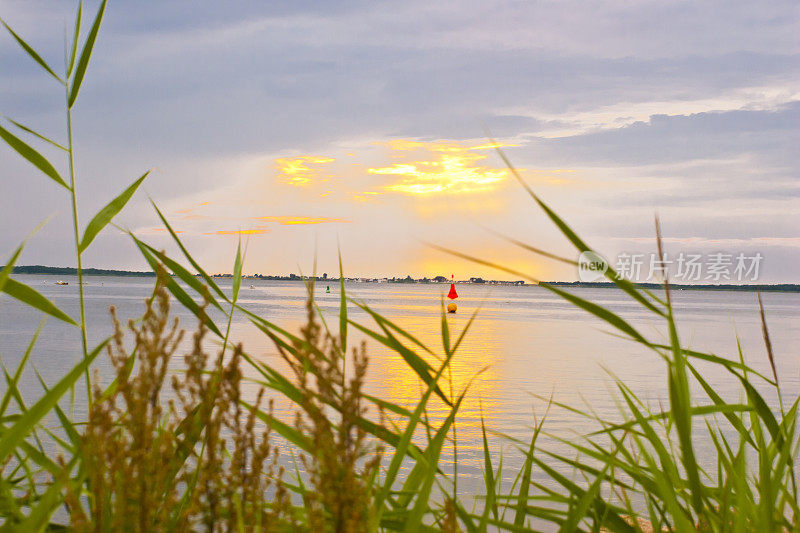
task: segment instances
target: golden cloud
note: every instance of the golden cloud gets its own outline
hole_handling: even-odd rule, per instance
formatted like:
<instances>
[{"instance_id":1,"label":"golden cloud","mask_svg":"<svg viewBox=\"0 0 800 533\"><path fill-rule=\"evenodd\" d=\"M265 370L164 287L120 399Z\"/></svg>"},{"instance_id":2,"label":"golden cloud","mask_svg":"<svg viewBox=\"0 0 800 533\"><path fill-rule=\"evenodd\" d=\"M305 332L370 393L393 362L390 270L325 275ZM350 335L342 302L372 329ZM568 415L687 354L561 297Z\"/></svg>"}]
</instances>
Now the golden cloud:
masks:
<instances>
[{"instance_id":1,"label":"golden cloud","mask_svg":"<svg viewBox=\"0 0 800 533\"><path fill-rule=\"evenodd\" d=\"M351 220L341 218L325 217L297 216L267 216L263 217L258 217L258 220L277 223L281 225L308 225L330 223L350 223Z\"/></svg>"},{"instance_id":2,"label":"golden cloud","mask_svg":"<svg viewBox=\"0 0 800 533\"><path fill-rule=\"evenodd\" d=\"M506 169L487 166L479 163L489 157L483 151L502 146L511 146L493 143L473 145L451 141L438 141L428 142L397 139L378 144L400 154L392 154L397 157L415 160L398 163L389 166L366 169L371 174L397 177L397 181L383 187L386 191L412 195L424 195L442 193L466 193L487 192L495 189L510 175ZM407 157L412 155L425 156L421 158Z\"/></svg>"},{"instance_id":3,"label":"golden cloud","mask_svg":"<svg viewBox=\"0 0 800 533\"><path fill-rule=\"evenodd\" d=\"M210 201L206 201L204 202L198 203L190 207L174 211L175 214L190 214L194 212L197 208L206 206L210 204Z\"/></svg>"},{"instance_id":4,"label":"golden cloud","mask_svg":"<svg viewBox=\"0 0 800 533\"><path fill-rule=\"evenodd\" d=\"M320 170L317 166L335 162L334 158L319 156L300 156L292 158L279 158L275 159L275 163L278 173L278 178L288 184L301 187L310 185L314 180L323 177Z\"/></svg>"},{"instance_id":5,"label":"golden cloud","mask_svg":"<svg viewBox=\"0 0 800 533\"><path fill-rule=\"evenodd\" d=\"M135 231L135 233L142 234L155 234L167 232L167 229L163 227L153 227ZM177 234L185 233L185 230L173 230Z\"/></svg>"}]
</instances>

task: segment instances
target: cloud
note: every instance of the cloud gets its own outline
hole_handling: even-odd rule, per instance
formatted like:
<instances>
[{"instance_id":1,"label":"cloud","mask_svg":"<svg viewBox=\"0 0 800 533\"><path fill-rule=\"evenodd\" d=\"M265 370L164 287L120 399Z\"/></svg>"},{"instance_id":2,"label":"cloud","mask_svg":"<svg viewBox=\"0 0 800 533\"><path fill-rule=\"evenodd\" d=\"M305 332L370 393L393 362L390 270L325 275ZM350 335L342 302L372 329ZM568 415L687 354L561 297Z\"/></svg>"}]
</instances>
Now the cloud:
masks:
<instances>
[{"instance_id":1,"label":"cloud","mask_svg":"<svg viewBox=\"0 0 800 533\"><path fill-rule=\"evenodd\" d=\"M548 139L538 135L529 136L527 146L533 153L541 155L543 164L579 166L617 166L664 165L666 170L672 165L689 161L734 158L749 153L782 165L795 166L800 160L794 147L800 133L800 100L790 102L769 110L738 109L729 111L671 115L656 114L643 121L638 121L615 128L605 128L583 133Z\"/></svg>"},{"instance_id":2,"label":"cloud","mask_svg":"<svg viewBox=\"0 0 800 533\"><path fill-rule=\"evenodd\" d=\"M771 85L736 88L711 97L699 98L689 98L655 99L621 102L585 110L571 110L565 113L537 112L535 118L541 122L535 130L536 136L548 138L573 136L605 130L612 130L635 124L650 122L654 116L688 116L703 113L719 113L742 110L749 111L778 111L787 105L800 100L800 83L795 82L781 85ZM525 110L515 110L523 114Z\"/></svg>"},{"instance_id":3,"label":"cloud","mask_svg":"<svg viewBox=\"0 0 800 533\"><path fill-rule=\"evenodd\" d=\"M706 247L721 247L742 246L746 247L763 246L779 246L800 248L800 238L796 237L762 237L740 238L714 238L698 237L666 237L662 238L663 242L673 244L681 244L689 246ZM621 237L614 240L627 241L639 243L650 243L655 244L655 238L651 237Z\"/></svg>"},{"instance_id":4,"label":"cloud","mask_svg":"<svg viewBox=\"0 0 800 533\"><path fill-rule=\"evenodd\" d=\"M158 235L167 233L167 229L164 227L152 227L150 228L145 228L134 230L134 233L138 235ZM177 234L181 234L186 232L183 230L176 230L172 230Z\"/></svg>"},{"instance_id":5,"label":"cloud","mask_svg":"<svg viewBox=\"0 0 800 533\"><path fill-rule=\"evenodd\" d=\"M387 147L392 152L389 156L398 158L403 161L387 166L367 168L368 174L387 176L395 178L392 182L382 187L384 191L413 195L425 195L443 193L467 193L490 192L498 188L509 175L507 169L491 167L480 163L488 158L486 154L481 152L494 148L494 144L470 145L462 142L450 141L435 141L429 142L404 139L396 139L377 144Z\"/></svg>"},{"instance_id":6,"label":"cloud","mask_svg":"<svg viewBox=\"0 0 800 533\"><path fill-rule=\"evenodd\" d=\"M275 159L275 163L278 173L278 179L289 185L303 187L316 183L327 178L319 166L335 162L334 158L319 156L299 156L290 158L281 158Z\"/></svg>"},{"instance_id":7,"label":"cloud","mask_svg":"<svg viewBox=\"0 0 800 533\"><path fill-rule=\"evenodd\" d=\"M203 235L248 235L265 234L271 231L267 229L262 228L258 229L236 230L220 230L213 232L204 232Z\"/></svg>"},{"instance_id":8,"label":"cloud","mask_svg":"<svg viewBox=\"0 0 800 533\"><path fill-rule=\"evenodd\" d=\"M348 219L331 217L311 216L265 216L263 217L256 217L260 220L267 222L274 222L283 225L309 225L333 223L348 223L353 222Z\"/></svg>"}]
</instances>

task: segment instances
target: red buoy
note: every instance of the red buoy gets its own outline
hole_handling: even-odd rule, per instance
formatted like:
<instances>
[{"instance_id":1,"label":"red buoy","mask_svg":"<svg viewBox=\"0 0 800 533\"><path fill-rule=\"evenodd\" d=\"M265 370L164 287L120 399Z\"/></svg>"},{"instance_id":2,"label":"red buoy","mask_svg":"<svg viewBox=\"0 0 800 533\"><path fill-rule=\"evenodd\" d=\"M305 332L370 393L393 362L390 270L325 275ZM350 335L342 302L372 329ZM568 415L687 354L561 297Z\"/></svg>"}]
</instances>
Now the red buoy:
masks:
<instances>
[{"instance_id":1,"label":"red buoy","mask_svg":"<svg viewBox=\"0 0 800 533\"><path fill-rule=\"evenodd\" d=\"M451 286L448 294L448 298L453 299L459 298L458 297L458 295L456 291L454 283L451 283ZM454 276L455 275L451 275L451 280Z\"/></svg>"}]
</instances>

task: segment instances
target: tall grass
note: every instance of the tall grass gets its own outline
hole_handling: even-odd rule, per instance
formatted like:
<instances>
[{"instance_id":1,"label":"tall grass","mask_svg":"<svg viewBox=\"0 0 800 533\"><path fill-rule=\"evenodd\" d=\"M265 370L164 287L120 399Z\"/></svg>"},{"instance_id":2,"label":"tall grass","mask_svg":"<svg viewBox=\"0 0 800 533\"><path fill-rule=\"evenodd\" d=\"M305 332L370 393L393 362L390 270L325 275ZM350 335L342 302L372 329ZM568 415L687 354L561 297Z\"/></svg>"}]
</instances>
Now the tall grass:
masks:
<instances>
[{"instance_id":1,"label":"tall grass","mask_svg":"<svg viewBox=\"0 0 800 533\"><path fill-rule=\"evenodd\" d=\"M0 135L7 145L33 165L54 183L66 190L69 200L77 269L80 316L77 322L58 309L33 289L11 279L11 290L0 280L0 287L7 293L59 319L78 326L80 332L83 360L89 359L83 278L82 257L95 238L123 208L149 173L144 174L98 212L85 227L82 236L80 230L75 163L76 152L73 140L72 115L92 54L105 12L107 0L102 0L83 45L79 47L82 19L82 0L78 6L71 44L65 49L63 74L59 74L20 36L2 18L0 21L20 47L56 82L63 86L65 93L66 143L60 143L12 119L8 122L35 140L60 150L65 157L66 180L58 169L39 151L0 124ZM85 375L87 397L91 403L91 380L87 365ZM12 268L21 251L23 244L6 265L7 269Z\"/></svg>"},{"instance_id":2,"label":"tall grass","mask_svg":"<svg viewBox=\"0 0 800 533\"><path fill-rule=\"evenodd\" d=\"M467 496L458 491L456 427L460 405L470 389L453 390L449 368L475 316L455 335L442 311L441 350L430 347L386 317L347 297L340 257L340 302L337 328L330 328L315 306L310 282L306 326L296 333L248 310L237 300L244 258L240 246L234 261L234 281L230 295L196 261L156 205L154 209L182 255L174 258L129 233L132 244L158 274L156 287L141 319L128 325L134 348L126 351L124 328L117 323L115 334L90 350L84 310L81 256L99 233L122 209L148 174L135 181L80 229L71 117L106 10L103 0L81 48L81 4L61 75L3 21L11 36L50 78L65 86L68 141L63 145L17 122L8 122L36 142L53 146L65 153L65 175L28 142L0 125L0 138L69 195L79 280L80 316L75 320L30 287L10 276L26 242L12 252L0 274L0 291L80 330L80 362L32 403L25 401L17 385L28 366L41 326L14 371L4 370L6 386L0 401L0 530L36 531L60 527L59 520L76 530L109 531L207 530L212 531L494 531L785 531L798 529L798 500L794 461L798 451L797 398L786 398L780 389L763 306L760 312L772 376L764 376L746 365L741 350L731 358L683 348L667 281L660 295L643 289L608 270L607 274L625 296L662 322L668 342L652 340L615 312L576 294L544 283L539 285L602 321L622 336L663 360L669 403L655 410L620 379L615 382L621 406L619 418L612 420L545 398L549 409L525 442L508 438L524 458L511 489L502 484L503 464L492 459L493 434L482 426L485 491ZM356 331L402 358L423 386L413 410L363 392L370 361L364 346L348 347L348 331ZM583 415L598 428L577 441L560 440L573 454L539 447L549 413L562 408ZM285 374L229 341L233 313L240 313L273 343L290 370ZM198 326L182 372L169 385L177 400L168 401L166 371L180 344L180 329L169 320L169 295L196 317ZM526 184L498 149L520 183L578 253L592 249ZM58 403L83 378L87 384L89 419L71 420ZM708 381L709 373L723 371L737 380L742 401L730 403ZM105 386L89 372L91 364L105 349L115 369L114 379ZM289 443L299 458L295 471L285 471L275 455L277 439ZM441 248L451 254L537 282L534 278L494 262ZM281 420L269 406L276 399L293 406L295 421ZM448 407L443 420L432 421L427 406L434 395ZM255 402L244 394L243 364L254 374ZM443 472L440 456L451 444L456 464L451 475ZM569 263L574 261L514 240L522 250ZM207 356L205 337L215 338L221 347L215 358ZM699 442L711 443L712 457L697 461ZM357 322L348 311L357 305L370 323ZM764 395L775 390L779 406L771 409ZM213 307L224 316L218 325L206 310ZM41 423L45 417L59 421L57 430Z\"/></svg>"}]
</instances>

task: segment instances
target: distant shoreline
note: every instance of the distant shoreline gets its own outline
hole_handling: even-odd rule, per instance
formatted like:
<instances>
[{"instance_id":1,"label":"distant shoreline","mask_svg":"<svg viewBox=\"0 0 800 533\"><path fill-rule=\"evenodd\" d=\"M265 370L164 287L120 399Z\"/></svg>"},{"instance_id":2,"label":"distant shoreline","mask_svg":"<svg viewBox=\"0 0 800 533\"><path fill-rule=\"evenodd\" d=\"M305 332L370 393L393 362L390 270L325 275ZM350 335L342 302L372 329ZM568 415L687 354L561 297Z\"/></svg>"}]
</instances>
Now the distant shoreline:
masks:
<instances>
[{"instance_id":1,"label":"distant shoreline","mask_svg":"<svg viewBox=\"0 0 800 533\"><path fill-rule=\"evenodd\" d=\"M669 286L674 290L773 292L800 293L800 284L783 283L779 284L749 284L745 285L725 284L673 284ZM54 267L39 265L30 265L26 266L14 266L13 274L64 275L77 275L77 269L73 267ZM84 276L155 277L155 273L147 271L138 271L86 268L82 270ZM346 281L356 282L377 283L385 282L392 283L449 283L451 280L442 281L438 279L383 278L379 280L375 278L345 278ZM559 287L592 288L616 288L612 282L549 281L543 283ZM306 278L293 274L286 276L257 274L243 277L247 279L256 279L272 281L301 281ZM456 280L456 283L518 285L522 282L516 282L485 280L477 278L467 281ZM662 286L656 283L640 283L636 285L641 288L659 290ZM339 278L326 278L317 276L315 281L326 282L339 282ZM213 274L212 277L219 278L233 277L229 274ZM481 281L471 281L477 279Z\"/></svg>"},{"instance_id":2,"label":"distant shoreline","mask_svg":"<svg viewBox=\"0 0 800 533\"><path fill-rule=\"evenodd\" d=\"M800 284L746 284L742 285L730 284L678 284L670 283L671 290L699 290L714 291L773 292L787 292L796 293L800 292ZM553 282L542 282L549 285L561 287L600 288L616 288L615 284L611 282L565 282L555 281ZM638 283L636 286L647 289L654 289L659 290L663 288L661 284L655 283Z\"/></svg>"},{"instance_id":3,"label":"distant shoreline","mask_svg":"<svg viewBox=\"0 0 800 533\"><path fill-rule=\"evenodd\" d=\"M77 269L73 267L54 267L39 265L30 265L28 266L15 266L11 272L15 274L33 274L56 275L77 275ZM86 276L94 276L107 275L129 277L155 277L155 273L146 271L135 271L89 268L83 268L82 273Z\"/></svg>"}]
</instances>

